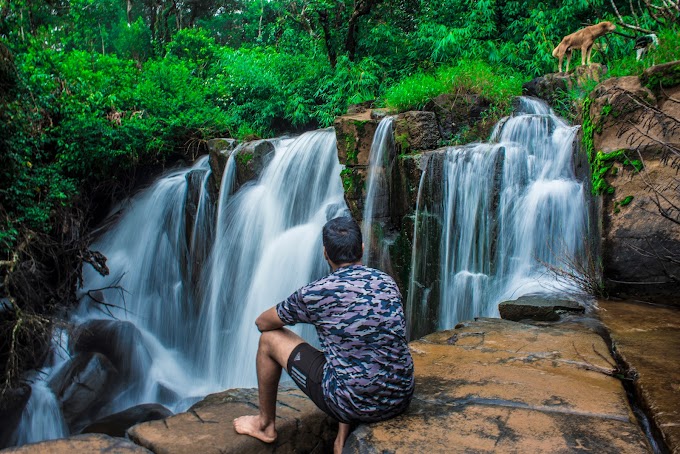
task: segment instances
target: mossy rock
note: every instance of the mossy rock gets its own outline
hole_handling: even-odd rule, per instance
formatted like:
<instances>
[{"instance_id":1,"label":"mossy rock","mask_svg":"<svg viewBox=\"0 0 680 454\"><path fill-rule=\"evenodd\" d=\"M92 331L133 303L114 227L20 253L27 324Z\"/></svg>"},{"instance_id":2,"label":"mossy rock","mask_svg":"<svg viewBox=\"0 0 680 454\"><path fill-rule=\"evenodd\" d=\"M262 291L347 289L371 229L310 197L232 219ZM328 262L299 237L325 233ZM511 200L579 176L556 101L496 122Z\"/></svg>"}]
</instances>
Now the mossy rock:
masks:
<instances>
[{"instance_id":1,"label":"mossy rock","mask_svg":"<svg viewBox=\"0 0 680 454\"><path fill-rule=\"evenodd\" d=\"M360 117L354 116L344 116L336 118L334 125L335 128L339 162L343 165L348 166L367 166L369 162L371 145L378 125L378 121L370 118L370 113L366 113Z\"/></svg>"},{"instance_id":2,"label":"mossy rock","mask_svg":"<svg viewBox=\"0 0 680 454\"><path fill-rule=\"evenodd\" d=\"M651 90L655 91L680 85L680 60L676 61L654 66L646 69L640 78L643 85Z\"/></svg>"}]
</instances>

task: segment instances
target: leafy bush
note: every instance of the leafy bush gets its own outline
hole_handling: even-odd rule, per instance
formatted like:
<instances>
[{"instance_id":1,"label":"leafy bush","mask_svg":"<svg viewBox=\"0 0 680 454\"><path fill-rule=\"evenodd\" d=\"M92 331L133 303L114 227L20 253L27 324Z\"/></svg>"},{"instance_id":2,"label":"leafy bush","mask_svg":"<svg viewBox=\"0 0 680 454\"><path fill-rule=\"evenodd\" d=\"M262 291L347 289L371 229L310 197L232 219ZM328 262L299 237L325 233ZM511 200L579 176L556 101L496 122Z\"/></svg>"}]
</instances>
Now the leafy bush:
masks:
<instances>
[{"instance_id":1,"label":"leafy bush","mask_svg":"<svg viewBox=\"0 0 680 454\"><path fill-rule=\"evenodd\" d=\"M512 97L521 95L521 86L524 78L507 67L493 67L488 63L478 60L463 61L454 66L442 67L433 72L427 73L419 73L405 79L388 89L383 98L384 105L392 110L401 111L421 108L431 99L443 93L451 93L463 90L478 93L501 107L508 107Z\"/></svg>"}]
</instances>

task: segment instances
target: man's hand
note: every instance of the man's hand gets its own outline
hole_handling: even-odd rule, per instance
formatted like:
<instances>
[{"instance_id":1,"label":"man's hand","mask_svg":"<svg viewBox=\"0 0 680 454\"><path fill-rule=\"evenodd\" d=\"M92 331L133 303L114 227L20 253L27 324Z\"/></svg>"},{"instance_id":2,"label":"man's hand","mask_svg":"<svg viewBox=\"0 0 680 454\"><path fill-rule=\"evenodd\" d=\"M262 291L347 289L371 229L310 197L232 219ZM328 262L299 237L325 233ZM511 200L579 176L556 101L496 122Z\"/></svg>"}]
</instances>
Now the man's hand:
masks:
<instances>
[{"instance_id":1,"label":"man's hand","mask_svg":"<svg viewBox=\"0 0 680 454\"><path fill-rule=\"evenodd\" d=\"M281 328L285 326L285 325L278 315L274 306L259 315L255 322L257 327L260 332L269 331Z\"/></svg>"}]
</instances>

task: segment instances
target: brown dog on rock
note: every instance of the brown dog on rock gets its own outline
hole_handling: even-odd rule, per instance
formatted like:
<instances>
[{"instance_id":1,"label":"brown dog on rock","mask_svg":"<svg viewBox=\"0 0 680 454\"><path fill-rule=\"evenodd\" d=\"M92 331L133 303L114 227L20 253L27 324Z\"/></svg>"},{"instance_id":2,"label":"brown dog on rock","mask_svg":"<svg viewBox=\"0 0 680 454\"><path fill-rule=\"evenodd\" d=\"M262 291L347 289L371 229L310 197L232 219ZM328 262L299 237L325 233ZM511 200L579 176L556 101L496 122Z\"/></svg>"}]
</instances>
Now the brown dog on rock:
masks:
<instances>
[{"instance_id":1,"label":"brown dog on rock","mask_svg":"<svg viewBox=\"0 0 680 454\"><path fill-rule=\"evenodd\" d=\"M565 54L567 59L566 71L568 73L572 50L577 49L581 49L582 65L590 64L591 54L594 42L597 38L613 31L616 29L616 25L608 21L604 21L594 25L586 27L563 38L559 45L553 50L552 55L559 59L559 72L562 72L562 65Z\"/></svg>"}]
</instances>

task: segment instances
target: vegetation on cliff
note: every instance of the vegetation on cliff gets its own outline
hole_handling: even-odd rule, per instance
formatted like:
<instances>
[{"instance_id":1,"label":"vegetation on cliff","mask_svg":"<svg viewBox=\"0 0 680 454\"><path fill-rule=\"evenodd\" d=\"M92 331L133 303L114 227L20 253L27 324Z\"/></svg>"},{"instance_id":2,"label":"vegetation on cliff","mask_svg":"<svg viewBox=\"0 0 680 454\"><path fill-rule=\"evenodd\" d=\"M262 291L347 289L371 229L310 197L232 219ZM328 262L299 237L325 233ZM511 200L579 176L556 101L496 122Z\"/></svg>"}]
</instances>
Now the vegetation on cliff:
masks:
<instances>
[{"instance_id":1,"label":"vegetation on cliff","mask_svg":"<svg viewBox=\"0 0 680 454\"><path fill-rule=\"evenodd\" d=\"M88 251L86 234L93 219L101 218L113 201L130 192L149 168L160 168L180 158L191 158L205 150L207 139L217 136L255 138L328 125L351 104L369 101L399 111L420 107L430 98L464 89L477 92L503 108L520 89L522 81L557 68L551 51L563 36L588 23L606 19L625 22L658 34L662 44L639 63L634 59L633 40L619 35L608 35L593 59L610 65L614 74L637 73L650 64L677 58L677 17L656 19L647 9L634 12L626 2L572 0L552 5L543 2L436 0L286 0L268 3L243 0L126 0L0 1L0 299L0 337L20 340L35 326L48 326L33 315L73 300L82 262L94 263L105 273L103 259ZM20 367L2 350L0 362L8 364L7 383L13 382Z\"/></svg>"}]
</instances>

